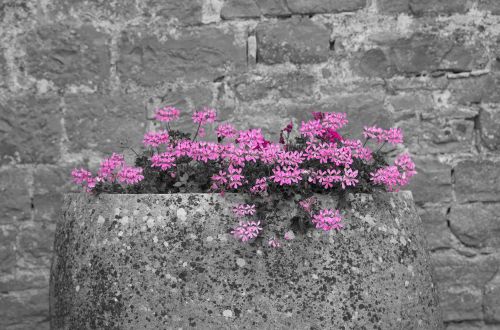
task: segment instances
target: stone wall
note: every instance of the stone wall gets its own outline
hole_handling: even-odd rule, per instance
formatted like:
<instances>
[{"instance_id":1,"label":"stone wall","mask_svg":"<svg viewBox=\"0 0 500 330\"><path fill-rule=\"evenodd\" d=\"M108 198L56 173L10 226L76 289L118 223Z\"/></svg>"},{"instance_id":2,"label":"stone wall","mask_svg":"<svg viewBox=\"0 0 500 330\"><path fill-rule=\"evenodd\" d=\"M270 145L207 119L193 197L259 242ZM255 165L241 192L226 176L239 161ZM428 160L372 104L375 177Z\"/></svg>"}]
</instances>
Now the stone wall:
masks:
<instances>
[{"instance_id":1,"label":"stone wall","mask_svg":"<svg viewBox=\"0 0 500 330\"><path fill-rule=\"evenodd\" d=\"M221 119L234 121L241 128L263 126L267 133L275 132L293 117L298 124L312 110L346 111L350 116L354 131L368 124L403 127L409 151L415 156L419 173L411 186L427 231L447 329L496 329L500 327L500 15L500 2L496 0L84 0L0 0L0 329L43 329L48 327L48 280L54 225L62 193L71 189L68 173L73 166L97 166L100 157L125 144L137 147L140 137L152 123L148 119L156 106L170 103L186 110L181 126L187 125L189 111L206 104L219 109Z\"/></svg>"}]
</instances>

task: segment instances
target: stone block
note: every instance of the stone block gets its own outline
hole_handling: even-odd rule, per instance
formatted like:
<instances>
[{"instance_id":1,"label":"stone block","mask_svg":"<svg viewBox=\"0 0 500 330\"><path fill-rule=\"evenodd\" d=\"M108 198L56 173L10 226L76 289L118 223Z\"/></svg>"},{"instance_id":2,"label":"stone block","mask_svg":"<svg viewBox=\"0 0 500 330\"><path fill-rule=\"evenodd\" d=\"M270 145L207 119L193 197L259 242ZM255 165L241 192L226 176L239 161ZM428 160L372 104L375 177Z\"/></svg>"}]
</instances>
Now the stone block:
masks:
<instances>
[{"instance_id":1,"label":"stone block","mask_svg":"<svg viewBox=\"0 0 500 330\"><path fill-rule=\"evenodd\" d=\"M70 84L81 85L89 85L94 88L101 85L108 80L110 71L110 53L109 46L111 38L108 34L98 31L93 25L86 25L76 28L61 24L54 24L39 27L29 34L26 40L26 72L38 79L45 79L53 81L56 85L61 86Z\"/></svg>"},{"instance_id":2,"label":"stone block","mask_svg":"<svg viewBox=\"0 0 500 330\"><path fill-rule=\"evenodd\" d=\"M14 277L15 268L16 262L16 245L17 237L19 233L18 226L14 225L0 225L0 291L1 292L7 289L5 283Z\"/></svg>"},{"instance_id":3,"label":"stone block","mask_svg":"<svg viewBox=\"0 0 500 330\"><path fill-rule=\"evenodd\" d=\"M76 0L53 0L47 3L49 13L55 18L60 19L61 14L70 18L72 17L91 13L113 21L120 20L130 19L137 16L139 12L136 0L122 0L118 1L96 0L88 0L84 1Z\"/></svg>"},{"instance_id":4,"label":"stone block","mask_svg":"<svg viewBox=\"0 0 500 330\"><path fill-rule=\"evenodd\" d=\"M22 168L6 168L1 170L0 171L0 194L3 198L0 198L0 224L11 224L30 219L31 217L31 199L30 195L31 187L31 180L29 170Z\"/></svg>"},{"instance_id":5,"label":"stone block","mask_svg":"<svg viewBox=\"0 0 500 330\"><path fill-rule=\"evenodd\" d=\"M364 8L366 5L366 0L287 0L288 7L289 7L291 12L295 14L309 14L330 13L334 13L355 11Z\"/></svg>"},{"instance_id":6,"label":"stone block","mask_svg":"<svg viewBox=\"0 0 500 330\"><path fill-rule=\"evenodd\" d=\"M478 5L478 9L483 10L489 11L494 15L500 15L500 2L499 2L496 0L479 0Z\"/></svg>"},{"instance_id":7,"label":"stone block","mask_svg":"<svg viewBox=\"0 0 500 330\"><path fill-rule=\"evenodd\" d=\"M48 293L48 287L41 289L35 289L6 293L0 293L0 328L4 329L8 329L12 326L18 326L18 329L47 329L47 319L49 314Z\"/></svg>"},{"instance_id":8,"label":"stone block","mask_svg":"<svg viewBox=\"0 0 500 330\"><path fill-rule=\"evenodd\" d=\"M59 144L62 136L60 102L59 98L53 97L45 97L19 96L21 97L11 98L5 101L0 101L0 139L2 142L0 145L0 163L7 163L11 161L19 161L23 163L55 163L59 158L60 152Z\"/></svg>"},{"instance_id":9,"label":"stone block","mask_svg":"<svg viewBox=\"0 0 500 330\"><path fill-rule=\"evenodd\" d=\"M455 184L455 190L457 201L461 203L477 201L500 201L500 163L487 160L466 160L457 164L454 170Z\"/></svg>"},{"instance_id":10,"label":"stone block","mask_svg":"<svg viewBox=\"0 0 500 330\"><path fill-rule=\"evenodd\" d=\"M397 68L387 57L383 50L379 48L375 48L369 50L362 54L359 59L354 59L352 63L353 70L359 74L363 76L372 77L388 78L393 76L397 72Z\"/></svg>"},{"instance_id":11,"label":"stone block","mask_svg":"<svg viewBox=\"0 0 500 330\"><path fill-rule=\"evenodd\" d=\"M378 0L377 4L378 6L378 12L384 14L391 14L408 13L410 8L409 6L410 0Z\"/></svg>"},{"instance_id":12,"label":"stone block","mask_svg":"<svg viewBox=\"0 0 500 330\"><path fill-rule=\"evenodd\" d=\"M221 16L223 19L246 18L258 18L261 14L260 8L257 5L255 1L251 0L227 0L224 4L221 10Z\"/></svg>"},{"instance_id":13,"label":"stone block","mask_svg":"<svg viewBox=\"0 0 500 330\"><path fill-rule=\"evenodd\" d=\"M458 205L452 207L449 216L450 224L450 228L455 235L463 244L477 248L487 247L500 248L500 203L489 204L477 203Z\"/></svg>"},{"instance_id":14,"label":"stone block","mask_svg":"<svg viewBox=\"0 0 500 330\"><path fill-rule=\"evenodd\" d=\"M83 150L99 151L108 154L115 152L120 152L120 147L122 143L136 148L142 144L142 136L145 130L146 113L145 111L143 97L139 95L122 94L118 95L102 95L94 94L92 95L70 95L65 98L66 108L64 117L68 139L68 147L70 152L80 152Z\"/></svg>"},{"instance_id":15,"label":"stone block","mask_svg":"<svg viewBox=\"0 0 500 330\"><path fill-rule=\"evenodd\" d=\"M262 14L268 16L286 16L291 14L291 13L286 2L288 0L255 0Z\"/></svg>"},{"instance_id":16,"label":"stone block","mask_svg":"<svg viewBox=\"0 0 500 330\"><path fill-rule=\"evenodd\" d=\"M413 177L408 187L413 193L416 203L437 203L442 202L444 203L452 201L452 185L451 166L440 162L440 161L433 157L414 157L418 174Z\"/></svg>"},{"instance_id":17,"label":"stone block","mask_svg":"<svg viewBox=\"0 0 500 330\"><path fill-rule=\"evenodd\" d=\"M472 77L460 79L452 79L449 81L448 88L451 94L450 101L460 104L472 104L484 102L485 103L495 103L500 102L500 94L498 91L499 82L497 77L490 75L484 75L477 77Z\"/></svg>"},{"instance_id":18,"label":"stone block","mask_svg":"<svg viewBox=\"0 0 500 330\"><path fill-rule=\"evenodd\" d=\"M145 30L132 30L124 31L119 42L120 57L117 64L117 70L122 81L130 80L143 85L153 85L167 81L173 81L180 79L187 81L213 80L227 74L243 70L246 66L246 43L235 41L235 35L231 32L212 27L206 27L202 29L184 30L173 38L161 39Z\"/></svg>"},{"instance_id":19,"label":"stone block","mask_svg":"<svg viewBox=\"0 0 500 330\"><path fill-rule=\"evenodd\" d=\"M421 218L426 236L428 247L431 251L435 250L444 249L448 249L452 247L453 238L447 224L446 214L447 208L443 207L426 207L419 210L419 214Z\"/></svg>"},{"instance_id":20,"label":"stone block","mask_svg":"<svg viewBox=\"0 0 500 330\"><path fill-rule=\"evenodd\" d=\"M436 154L458 152L470 152L473 147L474 121L465 119L458 119L447 117L439 117L422 120L415 116L398 122L398 125L402 128L405 135L405 142L411 152L417 154Z\"/></svg>"},{"instance_id":21,"label":"stone block","mask_svg":"<svg viewBox=\"0 0 500 330\"><path fill-rule=\"evenodd\" d=\"M174 21L176 25L186 26L191 25L198 25L202 23L203 0L185 0L181 1L175 0L147 0L138 2L144 15L148 17L158 17L170 21Z\"/></svg>"},{"instance_id":22,"label":"stone block","mask_svg":"<svg viewBox=\"0 0 500 330\"><path fill-rule=\"evenodd\" d=\"M468 10L467 5L467 0L410 0L410 8L412 13L418 16L425 15L441 15L439 14L450 15L456 13L464 13Z\"/></svg>"},{"instance_id":23,"label":"stone block","mask_svg":"<svg viewBox=\"0 0 500 330\"><path fill-rule=\"evenodd\" d=\"M257 47L257 62L268 64L273 64L289 62L298 64L303 63L319 63L328 60L330 32L325 27L306 18L274 22L264 22L259 24L256 29Z\"/></svg>"},{"instance_id":24,"label":"stone block","mask_svg":"<svg viewBox=\"0 0 500 330\"><path fill-rule=\"evenodd\" d=\"M494 151L500 149L500 108L497 103L492 105L481 105L481 110L479 116L479 125L481 133L481 138L482 142L489 150Z\"/></svg>"},{"instance_id":25,"label":"stone block","mask_svg":"<svg viewBox=\"0 0 500 330\"><path fill-rule=\"evenodd\" d=\"M440 296L440 302L443 312L443 317L445 322L450 321L458 322L459 321L483 319L483 287L493 276L498 270L499 259L494 256L480 256L473 258L467 258L449 250L450 251L436 252L431 255L435 274L434 279L437 285Z\"/></svg>"},{"instance_id":26,"label":"stone block","mask_svg":"<svg viewBox=\"0 0 500 330\"><path fill-rule=\"evenodd\" d=\"M500 323L500 273L497 274L492 280L487 283L485 287L484 298L484 312L485 320L490 323Z\"/></svg>"},{"instance_id":27,"label":"stone block","mask_svg":"<svg viewBox=\"0 0 500 330\"><path fill-rule=\"evenodd\" d=\"M34 180L33 199L34 215L35 221L39 221L51 223L55 223L59 215L62 199L62 193L71 191L75 191L75 186L72 185L70 176L71 168L55 166L37 166L34 170Z\"/></svg>"}]
</instances>

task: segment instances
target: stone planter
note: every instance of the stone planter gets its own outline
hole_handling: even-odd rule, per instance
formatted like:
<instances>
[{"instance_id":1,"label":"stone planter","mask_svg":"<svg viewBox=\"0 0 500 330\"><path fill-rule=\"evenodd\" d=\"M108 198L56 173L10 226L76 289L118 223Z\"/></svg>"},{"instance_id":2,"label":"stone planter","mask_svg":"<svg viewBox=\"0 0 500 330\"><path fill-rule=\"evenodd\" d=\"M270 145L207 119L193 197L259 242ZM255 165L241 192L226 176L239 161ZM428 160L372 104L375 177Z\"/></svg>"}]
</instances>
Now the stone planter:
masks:
<instances>
[{"instance_id":1,"label":"stone planter","mask_svg":"<svg viewBox=\"0 0 500 330\"><path fill-rule=\"evenodd\" d=\"M178 329L182 328L217 329L440 329L442 325L435 289L432 283L420 219L415 210L411 192L348 196L350 207L344 221L344 231L328 233L312 230L285 243L278 249L267 248L265 239L249 244L240 244L227 233L238 222L229 214L237 195L193 194L151 195L102 195L95 197L79 194L67 194L55 239L55 253L51 275L51 321L53 329ZM289 202L279 202L265 220L267 227L282 234L288 229L295 209ZM322 208L335 208L338 201L321 197Z\"/></svg>"}]
</instances>

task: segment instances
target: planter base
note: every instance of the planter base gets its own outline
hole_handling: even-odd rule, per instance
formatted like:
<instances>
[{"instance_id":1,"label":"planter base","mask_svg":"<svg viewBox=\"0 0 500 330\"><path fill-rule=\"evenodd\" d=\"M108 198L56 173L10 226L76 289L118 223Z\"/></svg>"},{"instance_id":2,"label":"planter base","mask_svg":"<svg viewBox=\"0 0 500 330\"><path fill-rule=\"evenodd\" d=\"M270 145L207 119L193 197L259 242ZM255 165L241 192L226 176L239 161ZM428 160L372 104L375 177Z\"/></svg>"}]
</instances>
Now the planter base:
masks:
<instances>
[{"instance_id":1,"label":"planter base","mask_svg":"<svg viewBox=\"0 0 500 330\"><path fill-rule=\"evenodd\" d=\"M349 196L351 207L344 218L344 231L327 233L312 229L290 241L282 241L282 248L273 249L266 246L267 240L258 240L250 245L237 242L226 232L238 222L229 213L237 196L222 197L211 194L139 195L103 195L96 197L79 194L67 194L56 234L54 258L51 275L51 319L53 329L189 329L432 329L442 329L442 323L419 219L410 192ZM265 232L273 231L282 236L289 227L296 208L282 201L267 218ZM337 200L320 197L323 208L335 208Z\"/></svg>"}]
</instances>

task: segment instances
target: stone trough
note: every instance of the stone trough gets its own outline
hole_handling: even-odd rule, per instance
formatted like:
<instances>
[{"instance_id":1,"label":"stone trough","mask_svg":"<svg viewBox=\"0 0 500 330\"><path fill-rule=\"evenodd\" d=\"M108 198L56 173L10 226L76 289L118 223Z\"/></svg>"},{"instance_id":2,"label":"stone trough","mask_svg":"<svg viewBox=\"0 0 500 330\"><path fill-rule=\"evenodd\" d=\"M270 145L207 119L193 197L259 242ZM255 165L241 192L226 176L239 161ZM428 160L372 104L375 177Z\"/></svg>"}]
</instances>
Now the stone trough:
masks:
<instances>
[{"instance_id":1,"label":"stone trough","mask_svg":"<svg viewBox=\"0 0 500 330\"><path fill-rule=\"evenodd\" d=\"M242 244L231 237L229 230L238 222L231 214L231 208L240 197L236 195L221 196L214 194L114 195L89 196L84 194L66 194L62 215L57 227L54 258L51 274L51 324L53 329L328 329L441 329L442 323L435 289L432 282L422 225L409 192L350 195L343 231L327 233L311 229L289 241L282 240L282 248L267 247L267 239L258 239L250 244ZM295 207L292 202L277 202L264 220L267 232L283 233L289 230ZM335 208L338 202L335 198L319 196L323 208Z\"/></svg>"}]
</instances>

